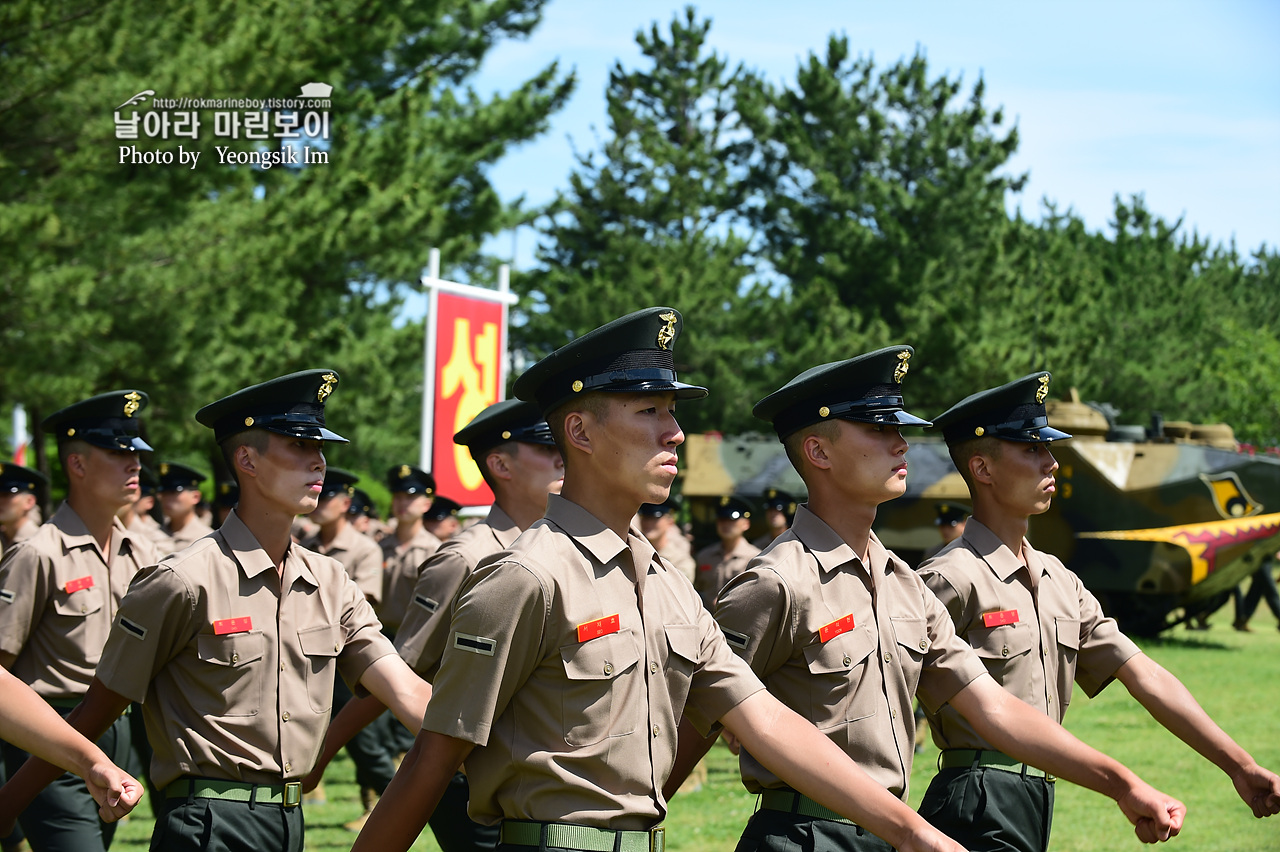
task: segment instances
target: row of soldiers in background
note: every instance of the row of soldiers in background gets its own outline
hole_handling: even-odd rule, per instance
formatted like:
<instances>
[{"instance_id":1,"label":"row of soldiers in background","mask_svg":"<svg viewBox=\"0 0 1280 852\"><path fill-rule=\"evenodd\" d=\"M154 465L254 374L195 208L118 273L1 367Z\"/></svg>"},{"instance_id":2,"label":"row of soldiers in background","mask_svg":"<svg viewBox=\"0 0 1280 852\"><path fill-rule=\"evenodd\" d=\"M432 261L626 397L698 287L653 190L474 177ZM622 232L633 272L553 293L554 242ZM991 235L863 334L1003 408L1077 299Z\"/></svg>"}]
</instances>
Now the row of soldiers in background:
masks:
<instances>
[{"instance_id":1,"label":"row of soldiers in background","mask_svg":"<svg viewBox=\"0 0 1280 852\"><path fill-rule=\"evenodd\" d=\"M0 619L0 661L17 672L65 715L80 702L127 587L143 568L204 538L225 523L239 497L236 482L220 484L209 519L200 518L202 473L177 463L160 464L158 480L145 475L137 454L152 450L139 436L136 415L146 404L146 394L122 391L85 400L53 414L41 425L59 437L60 456L71 480L68 499L43 530L30 519L48 480L36 471L12 464L0 465L0 520L8 555L0 565L0 587L4 588ZM395 518L391 526L371 529L359 519L377 519L367 495L358 494L353 473L327 467L313 511L299 525L304 547L337 560L370 606L378 608L383 630L391 637L403 618L422 564L459 532L458 503L435 495L435 482L428 473L410 465L398 465L386 474ZM84 783L67 774L36 797L20 818L36 850L90 850L109 846L115 826L100 822ZM414 736L399 722L388 717L378 731L350 747L368 809L396 770L392 758L408 749ZM153 765L140 712L117 721L103 742L117 763L141 768ZM501 404L476 419L482 424L497 414L500 429L485 438L531 427L538 418L525 407L512 422L510 406ZM340 678L333 687L333 713L353 695ZM152 788L152 806L161 822L166 791ZM25 760L25 752L6 748L7 764L15 771ZM18 829L5 839L5 850L28 846ZM151 517L157 493L165 514L163 524ZM18 548L43 532L48 541ZM142 751L141 762L133 760L132 747ZM550 443L543 426L539 443ZM61 619L64 610L79 617ZM465 821L465 795L459 815ZM363 818L348 826L358 831Z\"/></svg>"}]
</instances>

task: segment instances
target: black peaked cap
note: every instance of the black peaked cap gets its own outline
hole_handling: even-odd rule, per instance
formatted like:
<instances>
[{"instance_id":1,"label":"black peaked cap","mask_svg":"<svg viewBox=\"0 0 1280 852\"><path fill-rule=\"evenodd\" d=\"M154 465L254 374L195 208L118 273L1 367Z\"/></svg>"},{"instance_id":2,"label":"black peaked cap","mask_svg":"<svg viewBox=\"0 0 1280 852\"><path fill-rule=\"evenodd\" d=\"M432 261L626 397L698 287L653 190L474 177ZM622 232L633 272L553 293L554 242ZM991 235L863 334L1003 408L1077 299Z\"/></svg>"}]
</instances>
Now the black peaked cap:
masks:
<instances>
[{"instance_id":1,"label":"black peaked cap","mask_svg":"<svg viewBox=\"0 0 1280 852\"><path fill-rule=\"evenodd\" d=\"M977 437L988 436L1016 442L1049 442L1070 438L1071 434L1049 427L1045 403L1047 396L1051 373L1043 371L1028 375L996 388L978 392L967 397L934 419L934 427L940 429L949 444Z\"/></svg>"},{"instance_id":2,"label":"black peaked cap","mask_svg":"<svg viewBox=\"0 0 1280 852\"><path fill-rule=\"evenodd\" d=\"M214 430L216 442L220 443L227 438L251 428L258 428L292 437L333 442L348 443L347 439L326 428L324 416L325 403L339 383L339 374L334 370L316 369L297 372L245 388L201 408L196 415L197 422Z\"/></svg>"},{"instance_id":3,"label":"black peaked cap","mask_svg":"<svg viewBox=\"0 0 1280 852\"><path fill-rule=\"evenodd\" d=\"M45 417L40 426L44 431L55 435L59 443L68 440L82 440L92 445L107 449L126 451L151 451L152 447L139 437L140 421L134 416L148 405L149 397L145 392L129 389L100 394L65 407Z\"/></svg>"},{"instance_id":4,"label":"black peaked cap","mask_svg":"<svg viewBox=\"0 0 1280 852\"><path fill-rule=\"evenodd\" d=\"M0 494L30 493L35 494L38 488L48 485L48 480L46 476L38 471L11 463L0 463Z\"/></svg>"},{"instance_id":5,"label":"black peaked cap","mask_svg":"<svg viewBox=\"0 0 1280 852\"><path fill-rule=\"evenodd\" d=\"M343 494L350 496L354 494L354 485L361 480L357 475L347 470L335 467L326 467L320 498L328 498Z\"/></svg>"},{"instance_id":6,"label":"black peaked cap","mask_svg":"<svg viewBox=\"0 0 1280 852\"><path fill-rule=\"evenodd\" d=\"M554 445L552 434L537 404L517 399L509 399L492 404L480 412L462 429L453 436L453 443L468 447L474 457L499 444L512 440L531 444Z\"/></svg>"},{"instance_id":7,"label":"black peaked cap","mask_svg":"<svg viewBox=\"0 0 1280 852\"><path fill-rule=\"evenodd\" d=\"M456 516L462 507L459 503L449 498L442 496L436 496L433 500L431 507L423 514L424 520L433 521L439 521L451 516Z\"/></svg>"},{"instance_id":8,"label":"black peaked cap","mask_svg":"<svg viewBox=\"0 0 1280 852\"><path fill-rule=\"evenodd\" d=\"M159 465L158 472L159 476L157 490L163 492L167 491L176 492L193 490L198 491L200 482L208 478L198 471L187 466L175 463L164 462Z\"/></svg>"},{"instance_id":9,"label":"black peaked cap","mask_svg":"<svg viewBox=\"0 0 1280 852\"><path fill-rule=\"evenodd\" d=\"M389 490L393 493L424 494L430 496L434 494L436 485L435 481L431 474L419 468L409 465L398 465L388 469L386 480Z\"/></svg>"},{"instance_id":10,"label":"black peaked cap","mask_svg":"<svg viewBox=\"0 0 1280 852\"><path fill-rule=\"evenodd\" d=\"M638 511L641 516L650 517L658 517L675 512L678 508L678 503L674 497L670 496L666 500L661 503L642 503Z\"/></svg>"},{"instance_id":11,"label":"black peaked cap","mask_svg":"<svg viewBox=\"0 0 1280 852\"><path fill-rule=\"evenodd\" d=\"M716 514L717 519L751 518L752 506L748 501L738 496L727 495L719 498Z\"/></svg>"},{"instance_id":12,"label":"black peaked cap","mask_svg":"<svg viewBox=\"0 0 1280 852\"><path fill-rule=\"evenodd\" d=\"M677 399L697 399L707 396L706 388L678 382L674 362L674 347L682 328L682 316L673 308L653 307L631 313L582 335L531 366L514 384L514 393L520 399L536 403L546 415L578 394L596 391L635 393L675 392Z\"/></svg>"},{"instance_id":13,"label":"black peaked cap","mask_svg":"<svg viewBox=\"0 0 1280 852\"><path fill-rule=\"evenodd\" d=\"M756 404L753 410L754 416L771 422L781 440L807 426L834 419L902 426L929 426L928 421L907 413L904 409L901 386L914 351L911 346L899 345L885 348L847 360L820 365L804 372Z\"/></svg>"},{"instance_id":14,"label":"black peaked cap","mask_svg":"<svg viewBox=\"0 0 1280 852\"><path fill-rule=\"evenodd\" d=\"M797 509L798 503L795 497L784 491L771 487L764 492L764 508L783 512L789 516L794 515Z\"/></svg>"}]
</instances>

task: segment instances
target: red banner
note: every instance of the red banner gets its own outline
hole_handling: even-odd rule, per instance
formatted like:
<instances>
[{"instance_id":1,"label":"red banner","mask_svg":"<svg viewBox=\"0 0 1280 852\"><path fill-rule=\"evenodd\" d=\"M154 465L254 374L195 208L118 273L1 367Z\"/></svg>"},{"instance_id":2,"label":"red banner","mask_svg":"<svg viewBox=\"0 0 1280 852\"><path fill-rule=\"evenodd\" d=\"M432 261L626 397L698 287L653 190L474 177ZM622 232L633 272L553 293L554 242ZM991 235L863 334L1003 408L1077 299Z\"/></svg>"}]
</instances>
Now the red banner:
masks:
<instances>
[{"instance_id":1,"label":"red banner","mask_svg":"<svg viewBox=\"0 0 1280 852\"><path fill-rule=\"evenodd\" d=\"M499 401L502 390L499 382L503 338L503 306L499 302L469 298L441 291L437 295L435 370L435 398L431 472L436 480L437 493L465 506L488 505L494 500L467 448L453 444L453 435L489 405Z\"/></svg>"}]
</instances>

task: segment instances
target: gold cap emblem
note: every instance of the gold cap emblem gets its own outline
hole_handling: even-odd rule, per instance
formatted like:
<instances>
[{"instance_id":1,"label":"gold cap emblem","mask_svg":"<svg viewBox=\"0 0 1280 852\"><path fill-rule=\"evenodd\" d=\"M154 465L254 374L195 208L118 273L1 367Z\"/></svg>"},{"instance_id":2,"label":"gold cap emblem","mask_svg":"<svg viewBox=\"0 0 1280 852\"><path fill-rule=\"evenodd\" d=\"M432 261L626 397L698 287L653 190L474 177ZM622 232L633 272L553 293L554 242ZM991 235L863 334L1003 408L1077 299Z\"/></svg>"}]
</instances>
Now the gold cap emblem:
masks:
<instances>
[{"instance_id":1,"label":"gold cap emblem","mask_svg":"<svg viewBox=\"0 0 1280 852\"><path fill-rule=\"evenodd\" d=\"M820 417L826 418L830 413L830 409L826 406L821 406L818 412Z\"/></svg>"},{"instance_id":2,"label":"gold cap emblem","mask_svg":"<svg viewBox=\"0 0 1280 852\"><path fill-rule=\"evenodd\" d=\"M141 395L135 391L131 391L124 396L125 401L123 411L125 417L131 418L134 413L138 410L141 404Z\"/></svg>"},{"instance_id":3,"label":"gold cap emblem","mask_svg":"<svg viewBox=\"0 0 1280 852\"><path fill-rule=\"evenodd\" d=\"M975 436L982 437L985 433L985 429L980 426L975 428L974 432Z\"/></svg>"},{"instance_id":4,"label":"gold cap emblem","mask_svg":"<svg viewBox=\"0 0 1280 852\"><path fill-rule=\"evenodd\" d=\"M74 436L76 434L76 430L73 428L68 428L66 433L68 437Z\"/></svg>"},{"instance_id":5,"label":"gold cap emblem","mask_svg":"<svg viewBox=\"0 0 1280 852\"><path fill-rule=\"evenodd\" d=\"M411 468L407 465L401 465L398 473L398 477L402 479L407 478L411 475Z\"/></svg>"},{"instance_id":6,"label":"gold cap emblem","mask_svg":"<svg viewBox=\"0 0 1280 852\"><path fill-rule=\"evenodd\" d=\"M501 437L505 440L509 440L511 437L511 431L505 430L501 433Z\"/></svg>"},{"instance_id":7,"label":"gold cap emblem","mask_svg":"<svg viewBox=\"0 0 1280 852\"><path fill-rule=\"evenodd\" d=\"M252 416L247 416L244 421L244 425L248 427L253 425L255 421Z\"/></svg>"},{"instance_id":8,"label":"gold cap emblem","mask_svg":"<svg viewBox=\"0 0 1280 852\"><path fill-rule=\"evenodd\" d=\"M581 392L584 386L582 380L575 380L572 385L572 389L574 393Z\"/></svg>"},{"instance_id":9,"label":"gold cap emblem","mask_svg":"<svg viewBox=\"0 0 1280 852\"><path fill-rule=\"evenodd\" d=\"M1035 400L1037 404L1043 404L1047 396L1050 379L1050 375L1044 375L1037 378L1040 385L1036 391Z\"/></svg>"},{"instance_id":10,"label":"gold cap emblem","mask_svg":"<svg viewBox=\"0 0 1280 852\"><path fill-rule=\"evenodd\" d=\"M668 349L675 336L675 324L678 318L677 314L671 311L659 315L659 317L664 323L663 327L659 330L657 337L657 344L659 348L664 350Z\"/></svg>"},{"instance_id":11,"label":"gold cap emblem","mask_svg":"<svg viewBox=\"0 0 1280 852\"><path fill-rule=\"evenodd\" d=\"M727 506L730 501L730 496L722 496L720 500L720 506Z\"/></svg>"},{"instance_id":12,"label":"gold cap emblem","mask_svg":"<svg viewBox=\"0 0 1280 852\"><path fill-rule=\"evenodd\" d=\"M168 475L170 468L169 463L162 463L159 468L159 471L162 476Z\"/></svg>"},{"instance_id":13,"label":"gold cap emblem","mask_svg":"<svg viewBox=\"0 0 1280 852\"><path fill-rule=\"evenodd\" d=\"M332 392L333 388L338 382L338 376L332 372L324 374L321 378L322 383L317 392L317 398L319 402L323 403Z\"/></svg>"},{"instance_id":14,"label":"gold cap emblem","mask_svg":"<svg viewBox=\"0 0 1280 852\"><path fill-rule=\"evenodd\" d=\"M893 375L894 382L900 384L909 371L909 362L912 353L908 350L901 350L897 356L899 362L896 366Z\"/></svg>"}]
</instances>

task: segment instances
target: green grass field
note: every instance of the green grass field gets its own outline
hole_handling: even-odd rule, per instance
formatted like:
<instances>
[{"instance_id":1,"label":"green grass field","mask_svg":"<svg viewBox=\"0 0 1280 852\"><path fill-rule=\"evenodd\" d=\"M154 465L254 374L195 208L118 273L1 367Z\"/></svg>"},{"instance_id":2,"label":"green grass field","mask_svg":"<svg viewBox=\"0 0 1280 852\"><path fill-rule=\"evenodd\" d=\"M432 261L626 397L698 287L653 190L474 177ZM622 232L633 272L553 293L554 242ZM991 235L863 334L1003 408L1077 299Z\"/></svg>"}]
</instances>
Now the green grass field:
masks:
<instances>
[{"instance_id":1,"label":"green grass field","mask_svg":"<svg viewBox=\"0 0 1280 852\"><path fill-rule=\"evenodd\" d=\"M1068 728L1085 741L1117 757L1158 788L1181 799L1189 807L1186 828L1167 848L1190 852L1275 852L1280 849L1280 816L1257 821L1236 795L1227 777L1158 726L1117 683L1092 702L1077 692L1067 718ZM1229 615L1219 614L1214 629L1201 634L1175 629L1159 640L1141 642L1144 650L1185 682L1212 716L1265 766L1280 770L1280 635L1265 608L1253 621L1254 633L1244 635L1229 628ZM756 800L742 789L732 756L720 745L710 754L709 779L701 791L676 797L667 822L668 847L676 852L718 852L732 850ZM1137 849L1140 845L1122 814L1108 799L1066 783L1059 783L1051 848L1057 852ZM307 808L308 850L348 850L355 836L341 827L360 812L351 763L343 756L332 766L325 783L329 804ZM152 828L147 804L118 832L115 850L144 850ZM930 744L917 758L912 778L911 805L917 806L936 765L937 750ZM413 850L439 850L429 832L414 845Z\"/></svg>"}]
</instances>

